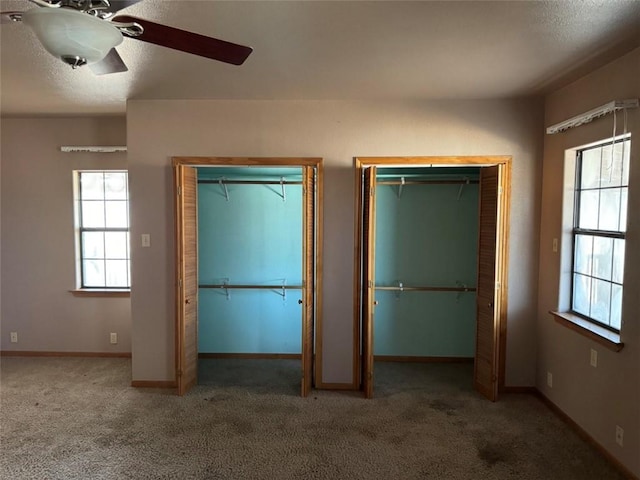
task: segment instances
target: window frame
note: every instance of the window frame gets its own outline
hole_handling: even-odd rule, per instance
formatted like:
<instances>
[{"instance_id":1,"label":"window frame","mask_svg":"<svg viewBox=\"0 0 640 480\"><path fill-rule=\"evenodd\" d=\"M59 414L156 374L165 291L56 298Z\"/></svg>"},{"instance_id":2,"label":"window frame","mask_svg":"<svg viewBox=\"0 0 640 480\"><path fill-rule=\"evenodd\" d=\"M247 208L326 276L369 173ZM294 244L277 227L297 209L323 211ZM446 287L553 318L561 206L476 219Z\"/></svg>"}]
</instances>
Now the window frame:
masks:
<instances>
[{"instance_id":1,"label":"window frame","mask_svg":"<svg viewBox=\"0 0 640 480\"><path fill-rule=\"evenodd\" d=\"M73 171L73 191L74 201L75 235L76 277L76 288L70 291L76 296L114 296L118 297L129 296L131 287L131 249L130 226L130 195L127 169L120 168L116 169L79 169ZM112 173L124 173L126 182L125 200L111 198L111 201L125 202L127 214L127 227L87 227L83 225L83 200L81 182L84 173L100 173L104 175ZM83 237L84 232L126 232L128 238L125 257L127 268L127 285L110 286L106 284L106 277L103 285L90 286L85 284ZM103 192L103 197L99 201L106 202L110 201ZM108 260L105 251L101 260Z\"/></svg>"},{"instance_id":2,"label":"window frame","mask_svg":"<svg viewBox=\"0 0 640 480\"><path fill-rule=\"evenodd\" d=\"M624 296L624 278L620 283L613 280L613 271L611 272L611 280L605 280L591 274L587 275L576 270L577 239L579 235L586 235L596 238L609 238L623 240L626 247L626 223L628 219L628 209L624 220L625 230L621 230L621 225L618 226L619 230L609 230L585 228L579 227L580 219L582 192L586 190L596 190L600 192L612 188L629 188L629 183L617 186L592 188L586 189L582 188L583 159L584 152L609 146L613 148L617 144L629 141L630 150L631 135L625 135L605 140L581 147L575 149L574 186L573 211L573 218L571 232L571 269L570 286L569 309L568 313L609 332L619 335L622 327L622 318L620 318L620 328L611 327L611 320L612 296L609 297L609 324L605 323L593 317L574 310L575 282L575 275L577 274L589 277L592 281L596 279L607 283L612 286L617 284L622 290L621 296ZM622 204L618 205L618 215L620 215ZM590 299L589 303L590 313L593 305ZM612 258L614 253L612 243ZM601 157L600 164L603 161ZM628 167L630 170L630 161Z\"/></svg>"}]
</instances>

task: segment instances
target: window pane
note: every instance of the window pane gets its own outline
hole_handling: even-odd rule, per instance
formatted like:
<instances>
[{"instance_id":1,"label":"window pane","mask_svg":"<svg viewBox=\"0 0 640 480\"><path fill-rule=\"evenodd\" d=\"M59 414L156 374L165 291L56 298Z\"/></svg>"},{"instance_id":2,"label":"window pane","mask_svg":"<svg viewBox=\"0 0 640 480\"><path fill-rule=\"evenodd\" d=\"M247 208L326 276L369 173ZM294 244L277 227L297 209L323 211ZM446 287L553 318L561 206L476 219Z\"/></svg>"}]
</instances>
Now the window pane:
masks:
<instances>
[{"instance_id":1,"label":"window pane","mask_svg":"<svg viewBox=\"0 0 640 480\"><path fill-rule=\"evenodd\" d=\"M128 245L128 236L127 232L105 232L105 257L109 259L127 259Z\"/></svg>"},{"instance_id":2,"label":"window pane","mask_svg":"<svg viewBox=\"0 0 640 480\"><path fill-rule=\"evenodd\" d=\"M110 201L106 203L106 228L128 228L127 209L127 201Z\"/></svg>"},{"instance_id":3,"label":"window pane","mask_svg":"<svg viewBox=\"0 0 640 480\"><path fill-rule=\"evenodd\" d=\"M593 191L582 191L580 194L580 203L579 222L578 227L588 229L596 229L598 225L598 210L599 190Z\"/></svg>"},{"instance_id":4,"label":"window pane","mask_svg":"<svg viewBox=\"0 0 640 480\"><path fill-rule=\"evenodd\" d=\"M613 259L612 278L613 281L622 284L623 282L624 268L625 246L625 241L621 239L615 239L613 243L614 243Z\"/></svg>"},{"instance_id":5,"label":"window pane","mask_svg":"<svg viewBox=\"0 0 640 480\"><path fill-rule=\"evenodd\" d=\"M592 275L601 279L610 281L611 277L613 257L613 239L602 237L594 237L593 248L593 271Z\"/></svg>"},{"instance_id":6,"label":"window pane","mask_svg":"<svg viewBox=\"0 0 640 480\"><path fill-rule=\"evenodd\" d=\"M575 312L588 316L590 312L589 304L591 285L591 278L580 274L574 274L573 308Z\"/></svg>"},{"instance_id":7,"label":"window pane","mask_svg":"<svg viewBox=\"0 0 640 480\"><path fill-rule=\"evenodd\" d=\"M82 280L81 286L87 288L100 288L111 287L128 288L130 284L130 264L128 196L128 176L126 171L110 170L106 171L75 171L78 183L76 191L80 198L75 198L76 213L79 223L79 243Z\"/></svg>"},{"instance_id":8,"label":"window pane","mask_svg":"<svg viewBox=\"0 0 640 480\"><path fill-rule=\"evenodd\" d=\"M107 172L105 175L105 198L110 199L127 200L127 177L126 172Z\"/></svg>"},{"instance_id":9,"label":"window pane","mask_svg":"<svg viewBox=\"0 0 640 480\"><path fill-rule=\"evenodd\" d=\"M620 214L619 227L619 231L626 232L627 224L627 212L628 192L628 188L625 187L621 189L620 204Z\"/></svg>"},{"instance_id":10,"label":"window pane","mask_svg":"<svg viewBox=\"0 0 640 480\"><path fill-rule=\"evenodd\" d=\"M613 149L613 145L609 144L602 147L602 158L601 181L601 187L620 186L622 182L622 172L623 168L622 155L622 148L620 143L617 143Z\"/></svg>"},{"instance_id":11,"label":"window pane","mask_svg":"<svg viewBox=\"0 0 640 480\"><path fill-rule=\"evenodd\" d=\"M591 188L598 188L600 180L601 158L601 150L597 148L583 151L582 154L582 166L580 182L580 189Z\"/></svg>"},{"instance_id":12,"label":"window pane","mask_svg":"<svg viewBox=\"0 0 640 480\"><path fill-rule=\"evenodd\" d=\"M83 287L103 287L105 284L104 260L83 260Z\"/></svg>"},{"instance_id":13,"label":"window pane","mask_svg":"<svg viewBox=\"0 0 640 480\"><path fill-rule=\"evenodd\" d=\"M583 235L576 235L576 243L574 265L574 271L576 272L591 275L591 261L593 253L593 236Z\"/></svg>"},{"instance_id":14,"label":"window pane","mask_svg":"<svg viewBox=\"0 0 640 480\"><path fill-rule=\"evenodd\" d=\"M124 260L106 260L106 286L111 287L122 287L124 288L128 287L128 261Z\"/></svg>"},{"instance_id":15,"label":"window pane","mask_svg":"<svg viewBox=\"0 0 640 480\"><path fill-rule=\"evenodd\" d=\"M104 201L82 201L82 226L86 228L104 228L105 222Z\"/></svg>"},{"instance_id":16,"label":"window pane","mask_svg":"<svg viewBox=\"0 0 640 480\"><path fill-rule=\"evenodd\" d=\"M629 182L630 157L630 153L631 143L629 139L625 141L620 143L621 147L619 147L623 149L623 164L622 181L622 185L628 186Z\"/></svg>"},{"instance_id":17,"label":"window pane","mask_svg":"<svg viewBox=\"0 0 640 480\"><path fill-rule=\"evenodd\" d=\"M104 243L104 236L103 232L82 232L82 258L100 259L104 257L105 248Z\"/></svg>"},{"instance_id":18,"label":"window pane","mask_svg":"<svg viewBox=\"0 0 640 480\"><path fill-rule=\"evenodd\" d=\"M611 283L596 279L592 279L591 313L590 317L600 322L607 324L609 323L609 316L611 304Z\"/></svg>"},{"instance_id":19,"label":"window pane","mask_svg":"<svg viewBox=\"0 0 640 480\"><path fill-rule=\"evenodd\" d=\"M620 330L621 326L621 321L622 299L623 290L622 286L617 285L613 284L612 288L611 309L610 326L616 329L616 330Z\"/></svg>"},{"instance_id":20,"label":"window pane","mask_svg":"<svg viewBox=\"0 0 640 480\"><path fill-rule=\"evenodd\" d=\"M619 230L620 207L620 189L617 188L602 190L600 194L599 219L598 229L602 230L617 231Z\"/></svg>"},{"instance_id":21,"label":"window pane","mask_svg":"<svg viewBox=\"0 0 640 480\"><path fill-rule=\"evenodd\" d=\"M80 172L80 180L81 198L84 200L94 199L95 200L100 200L104 198L103 179L103 172Z\"/></svg>"},{"instance_id":22,"label":"window pane","mask_svg":"<svg viewBox=\"0 0 640 480\"><path fill-rule=\"evenodd\" d=\"M630 139L620 142L606 141L599 145L580 151L579 161L577 165L579 178L576 188L576 217L574 223L575 228L599 231L605 234L609 232L625 232L627 224L628 203L628 189L630 162ZM598 322L619 330L621 322L621 313L624 270L625 240L597 235L584 235L575 233L572 296L572 307L574 311Z\"/></svg>"}]
</instances>

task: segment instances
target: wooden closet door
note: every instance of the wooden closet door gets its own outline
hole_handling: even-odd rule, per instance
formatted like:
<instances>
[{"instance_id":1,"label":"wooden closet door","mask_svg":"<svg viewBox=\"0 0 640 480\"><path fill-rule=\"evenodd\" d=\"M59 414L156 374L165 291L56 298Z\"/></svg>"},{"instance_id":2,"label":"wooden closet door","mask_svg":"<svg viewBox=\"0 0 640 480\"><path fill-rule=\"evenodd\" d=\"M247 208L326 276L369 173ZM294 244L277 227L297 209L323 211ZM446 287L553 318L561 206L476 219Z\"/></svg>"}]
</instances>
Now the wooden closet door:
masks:
<instances>
[{"instance_id":1,"label":"wooden closet door","mask_svg":"<svg viewBox=\"0 0 640 480\"><path fill-rule=\"evenodd\" d=\"M362 368L362 387L366 398L371 398L373 394L373 357L374 312L375 292L375 192L376 166L364 169L363 188L363 198L362 207L363 223L362 228L363 236L362 243L363 247L362 258Z\"/></svg>"},{"instance_id":2,"label":"wooden closet door","mask_svg":"<svg viewBox=\"0 0 640 480\"><path fill-rule=\"evenodd\" d=\"M496 401L498 393L498 351L500 307L500 283L498 267L501 245L499 241L499 227L502 214L500 192L500 166L495 166L481 168L480 184L479 231L478 264L476 350L474 370L474 385L475 389L490 400Z\"/></svg>"},{"instance_id":3,"label":"wooden closet door","mask_svg":"<svg viewBox=\"0 0 640 480\"><path fill-rule=\"evenodd\" d=\"M176 188L176 219L178 227L177 244L177 295L176 370L178 394L183 396L197 381L198 357L198 255L197 206L197 172L195 168L179 165L175 167Z\"/></svg>"},{"instance_id":4,"label":"wooden closet door","mask_svg":"<svg viewBox=\"0 0 640 480\"><path fill-rule=\"evenodd\" d=\"M305 398L310 392L313 385L313 328L315 320L316 278L316 198L316 168L311 166L305 166L303 172L303 266L302 319L302 371L301 394Z\"/></svg>"}]
</instances>

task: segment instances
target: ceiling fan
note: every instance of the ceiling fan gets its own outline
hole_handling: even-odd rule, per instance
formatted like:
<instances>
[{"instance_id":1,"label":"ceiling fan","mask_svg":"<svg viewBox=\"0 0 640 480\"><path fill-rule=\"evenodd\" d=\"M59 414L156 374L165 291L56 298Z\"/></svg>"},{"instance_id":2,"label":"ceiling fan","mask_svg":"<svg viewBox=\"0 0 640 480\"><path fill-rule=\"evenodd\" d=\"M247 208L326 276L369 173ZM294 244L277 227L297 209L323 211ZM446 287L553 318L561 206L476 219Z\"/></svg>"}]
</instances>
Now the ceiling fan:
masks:
<instances>
[{"instance_id":1,"label":"ceiling fan","mask_svg":"<svg viewBox=\"0 0 640 480\"><path fill-rule=\"evenodd\" d=\"M252 52L252 48L156 23L146 20L125 15L114 16L116 12L137 3L142 0L28 0L40 7L22 11L0 12L0 23L23 22L32 29L46 50L74 68L86 65L97 75L128 71L127 67L115 48L127 37L235 65L241 65Z\"/></svg>"}]
</instances>

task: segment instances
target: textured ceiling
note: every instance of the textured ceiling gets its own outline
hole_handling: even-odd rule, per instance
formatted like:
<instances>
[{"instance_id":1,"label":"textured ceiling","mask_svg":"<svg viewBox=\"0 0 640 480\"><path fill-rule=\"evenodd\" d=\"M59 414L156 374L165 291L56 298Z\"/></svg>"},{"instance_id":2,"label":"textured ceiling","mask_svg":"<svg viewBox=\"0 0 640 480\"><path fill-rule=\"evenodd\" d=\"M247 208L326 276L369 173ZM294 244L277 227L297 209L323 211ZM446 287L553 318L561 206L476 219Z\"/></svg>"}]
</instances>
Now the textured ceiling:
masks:
<instances>
[{"instance_id":1,"label":"textured ceiling","mask_svg":"<svg viewBox=\"0 0 640 480\"><path fill-rule=\"evenodd\" d=\"M243 66L233 66L126 38L117 49L129 68L128 72L98 77L83 68L74 71L44 51L31 31L24 24L3 24L0 28L0 113L6 115L123 114L128 99L428 99L513 97L542 93L640 44L640 0L476 1L403 2L399 1L356 2L340 1L167 1L145 0L122 13L254 47L254 52ZM39 8L25 0L1 0L1 11Z\"/></svg>"}]
</instances>

